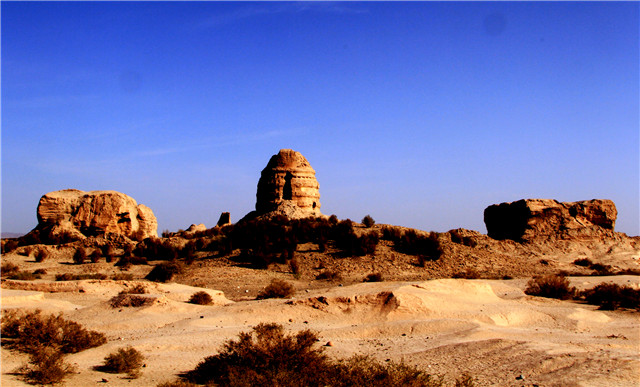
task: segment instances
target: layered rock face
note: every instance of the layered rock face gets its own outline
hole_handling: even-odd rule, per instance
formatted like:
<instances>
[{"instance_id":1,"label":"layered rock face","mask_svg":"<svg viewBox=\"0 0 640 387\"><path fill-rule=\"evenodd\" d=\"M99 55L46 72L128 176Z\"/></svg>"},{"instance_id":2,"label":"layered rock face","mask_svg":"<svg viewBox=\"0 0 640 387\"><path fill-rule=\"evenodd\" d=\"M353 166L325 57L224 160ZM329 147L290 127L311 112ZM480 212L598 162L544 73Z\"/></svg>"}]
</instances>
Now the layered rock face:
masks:
<instances>
[{"instance_id":1,"label":"layered rock face","mask_svg":"<svg viewBox=\"0 0 640 387\"><path fill-rule=\"evenodd\" d=\"M86 192L74 189L66 189L45 194L40 200L37 210L38 224L36 230L44 231L51 238L66 233L77 238L112 233L122 234L132 239L143 239L149 237L157 237L157 221L151 209L143 205L138 205L134 199L127 195L114 191L94 191Z\"/></svg>"},{"instance_id":2,"label":"layered rock face","mask_svg":"<svg viewBox=\"0 0 640 387\"><path fill-rule=\"evenodd\" d=\"M298 152L288 149L281 149L277 155L272 156L266 167L262 171L257 190L256 213L259 215L274 212L280 213L291 218L298 218L312 216L320 216L319 185L315 175L315 171L304 156Z\"/></svg>"},{"instance_id":3,"label":"layered rock face","mask_svg":"<svg viewBox=\"0 0 640 387\"><path fill-rule=\"evenodd\" d=\"M492 205L484 210L484 220L489 236L495 239L509 239L517 241L529 240L541 237L548 237L566 235L584 235L604 230L614 230L617 211L613 201L596 199L587 201L569 202L561 202L549 199L524 199L519 201Z\"/></svg>"}]
</instances>

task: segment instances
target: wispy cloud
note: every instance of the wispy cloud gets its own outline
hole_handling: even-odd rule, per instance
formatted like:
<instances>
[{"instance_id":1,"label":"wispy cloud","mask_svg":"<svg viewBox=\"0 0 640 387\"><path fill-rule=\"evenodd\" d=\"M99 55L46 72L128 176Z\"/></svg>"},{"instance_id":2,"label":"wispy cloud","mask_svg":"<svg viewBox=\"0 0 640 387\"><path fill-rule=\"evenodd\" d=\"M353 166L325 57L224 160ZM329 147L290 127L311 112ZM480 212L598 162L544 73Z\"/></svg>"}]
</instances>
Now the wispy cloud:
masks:
<instances>
[{"instance_id":1,"label":"wispy cloud","mask_svg":"<svg viewBox=\"0 0 640 387\"><path fill-rule=\"evenodd\" d=\"M299 2L280 2L264 4L258 4L244 5L231 11L210 16L195 24L196 28L204 29L222 26L234 23L245 19L261 17L265 15L284 14L291 14L311 12L322 13L345 14L360 14L367 13L367 9L360 4L357 5L348 3L338 2L310 1L303 1Z\"/></svg>"}]
</instances>

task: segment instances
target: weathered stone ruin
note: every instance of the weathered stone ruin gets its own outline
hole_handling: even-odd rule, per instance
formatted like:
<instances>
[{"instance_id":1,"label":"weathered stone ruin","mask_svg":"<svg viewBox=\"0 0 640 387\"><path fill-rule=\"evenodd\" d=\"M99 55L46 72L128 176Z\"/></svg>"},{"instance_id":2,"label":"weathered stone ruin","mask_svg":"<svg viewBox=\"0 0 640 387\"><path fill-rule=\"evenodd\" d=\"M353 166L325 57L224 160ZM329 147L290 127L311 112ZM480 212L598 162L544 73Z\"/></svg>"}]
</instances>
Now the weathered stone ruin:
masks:
<instances>
[{"instance_id":1,"label":"weathered stone ruin","mask_svg":"<svg viewBox=\"0 0 640 387\"><path fill-rule=\"evenodd\" d=\"M271 157L267 165L262 171L258 184L257 192L256 211L247 217L281 214L291 218L302 218L312 216L321 216L319 186L315 176L315 171L303 155L290 149L281 149L279 153Z\"/></svg>"},{"instance_id":2,"label":"weathered stone ruin","mask_svg":"<svg viewBox=\"0 0 640 387\"><path fill-rule=\"evenodd\" d=\"M230 220L230 213L228 212L222 212L218 221L216 225L217 227L221 227L223 226L231 223Z\"/></svg>"},{"instance_id":3,"label":"weathered stone ruin","mask_svg":"<svg viewBox=\"0 0 640 387\"><path fill-rule=\"evenodd\" d=\"M518 201L493 205L484 210L484 220L489 237L500 240L507 239L518 241L525 241L543 237L543 238L569 236L584 236L590 234L595 234L607 230L613 232L617 215L617 211L613 201L596 199L587 201L569 202L561 202L549 199L524 199Z\"/></svg>"},{"instance_id":4,"label":"weathered stone ruin","mask_svg":"<svg viewBox=\"0 0 640 387\"><path fill-rule=\"evenodd\" d=\"M131 239L136 239L140 240L149 237L157 237L157 221L151 209L144 205L138 203L130 196L114 191L94 191L86 192L75 189L66 189L45 194L40 199L37 210L38 226L31 232L37 232L46 238L53 238L66 236L75 239L84 239L85 237L103 235L109 233L121 234Z\"/></svg>"}]
</instances>

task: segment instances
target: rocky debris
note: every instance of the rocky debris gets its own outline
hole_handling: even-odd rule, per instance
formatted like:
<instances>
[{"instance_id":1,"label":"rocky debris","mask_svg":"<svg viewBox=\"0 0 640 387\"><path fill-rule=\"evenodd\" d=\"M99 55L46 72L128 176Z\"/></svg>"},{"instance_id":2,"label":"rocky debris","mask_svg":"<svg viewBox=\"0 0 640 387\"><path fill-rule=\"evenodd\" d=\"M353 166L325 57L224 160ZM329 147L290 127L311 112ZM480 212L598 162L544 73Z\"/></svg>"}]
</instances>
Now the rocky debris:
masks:
<instances>
[{"instance_id":1,"label":"rocky debris","mask_svg":"<svg viewBox=\"0 0 640 387\"><path fill-rule=\"evenodd\" d=\"M247 215L244 219L260 216L267 216L284 215L291 219L322 215L320 211L319 192L319 185L315 176L315 171L303 155L290 149L281 149L278 154L272 156L267 165L262 171L258 184L257 192L256 211Z\"/></svg>"},{"instance_id":2,"label":"rocky debris","mask_svg":"<svg viewBox=\"0 0 640 387\"><path fill-rule=\"evenodd\" d=\"M518 201L493 205L486 208L484 212L484 220L489 237L500 240L508 239L516 241L525 241L538 238L586 236L592 234L600 234L604 231L613 232L617 215L615 204L610 200L597 199L585 201L571 202L561 202L550 199L524 199Z\"/></svg>"},{"instance_id":3,"label":"rocky debris","mask_svg":"<svg viewBox=\"0 0 640 387\"><path fill-rule=\"evenodd\" d=\"M216 226L218 227L222 227L223 226L231 223L230 220L230 213L228 212L222 212Z\"/></svg>"},{"instance_id":4,"label":"rocky debris","mask_svg":"<svg viewBox=\"0 0 640 387\"><path fill-rule=\"evenodd\" d=\"M114 191L91 191L87 192L74 189L66 189L47 193L41 197L37 210L38 225L32 231L49 238L65 236L77 239L112 233L121 234L129 238L140 240L150 237L157 237L157 221L151 209L144 205L138 203L130 196Z\"/></svg>"}]
</instances>

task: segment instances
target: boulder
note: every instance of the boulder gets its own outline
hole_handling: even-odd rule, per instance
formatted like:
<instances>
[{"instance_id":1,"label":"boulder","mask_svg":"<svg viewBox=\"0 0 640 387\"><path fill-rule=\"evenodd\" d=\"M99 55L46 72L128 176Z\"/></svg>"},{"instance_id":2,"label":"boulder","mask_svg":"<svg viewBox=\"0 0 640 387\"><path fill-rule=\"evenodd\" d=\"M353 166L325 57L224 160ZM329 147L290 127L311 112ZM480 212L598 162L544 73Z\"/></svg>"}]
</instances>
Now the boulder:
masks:
<instances>
[{"instance_id":1,"label":"boulder","mask_svg":"<svg viewBox=\"0 0 640 387\"><path fill-rule=\"evenodd\" d=\"M507 239L518 241L524 241L542 237L550 237L566 235L583 235L591 233L596 233L602 230L614 230L617 211L613 201L598 199L574 202L561 202L550 199L524 199L518 201L493 205L486 208L484 212L484 220L489 237L500 240Z\"/></svg>"},{"instance_id":2,"label":"boulder","mask_svg":"<svg viewBox=\"0 0 640 387\"><path fill-rule=\"evenodd\" d=\"M303 155L290 149L281 149L278 154L272 156L267 165L261 173L257 189L256 216L277 212L292 218L297 218L313 216L320 216L319 185L315 175L315 171Z\"/></svg>"},{"instance_id":3,"label":"boulder","mask_svg":"<svg viewBox=\"0 0 640 387\"><path fill-rule=\"evenodd\" d=\"M41 197L37 210L38 226L34 230L49 238L58 237L64 235L77 239L111 233L120 234L132 239L140 240L149 237L157 237L157 221L151 209L137 202L129 196L115 191L94 191L86 192L75 189L67 189L48 193Z\"/></svg>"},{"instance_id":4,"label":"boulder","mask_svg":"<svg viewBox=\"0 0 640 387\"><path fill-rule=\"evenodd\" d=\"M206 230L206 226L202 223L197 225L192 223L186 231L188 233L194 233L204 231Z\"/></svg>"}]
</instances>

